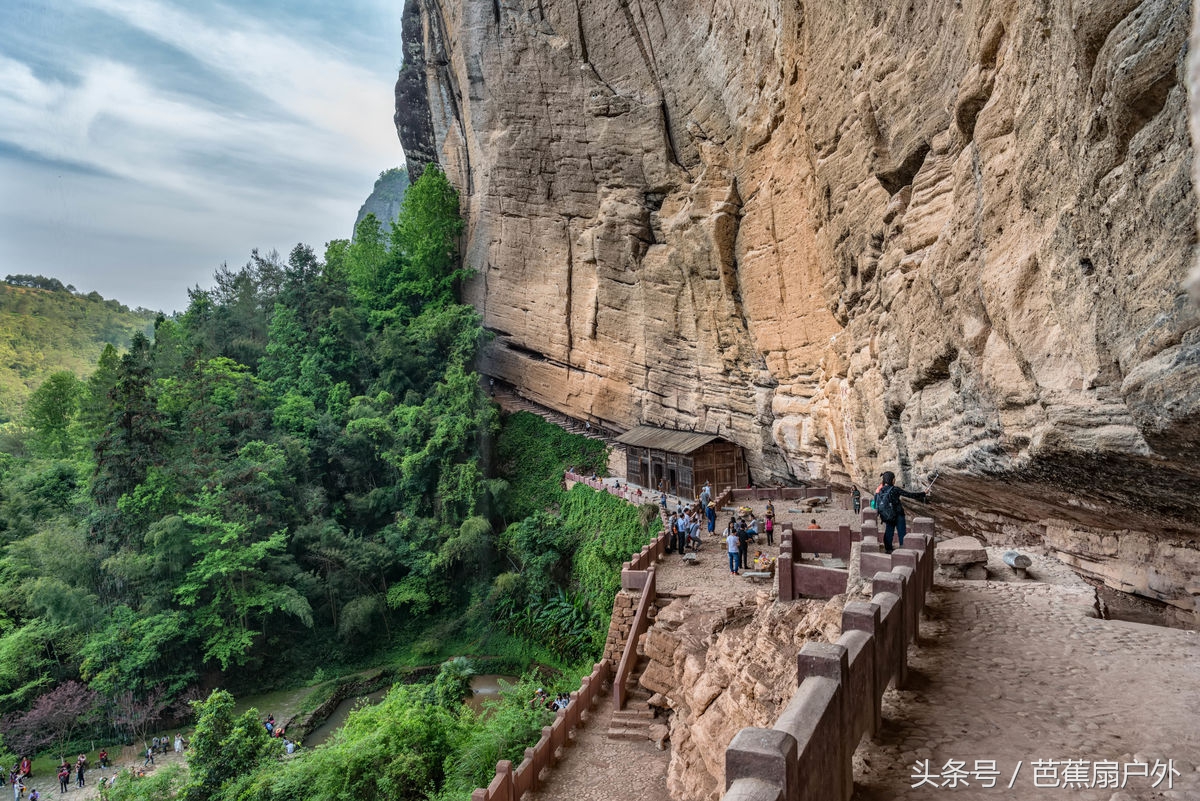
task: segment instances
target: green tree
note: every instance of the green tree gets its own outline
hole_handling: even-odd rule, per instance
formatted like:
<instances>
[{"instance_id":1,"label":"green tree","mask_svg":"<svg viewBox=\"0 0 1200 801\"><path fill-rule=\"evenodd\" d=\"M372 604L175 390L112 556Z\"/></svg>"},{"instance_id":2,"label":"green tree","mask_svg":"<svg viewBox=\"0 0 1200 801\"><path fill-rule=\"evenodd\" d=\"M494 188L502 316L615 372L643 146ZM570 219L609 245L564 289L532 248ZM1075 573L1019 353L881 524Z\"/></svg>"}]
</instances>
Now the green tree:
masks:
<instances>
[{"instance_id":1,"label":"green tree","mask_svg":"<svg viewBox=\"0 0 1200 801\"><path fill-rule=\"evenodd\" d=\"M215 690L206 700L193 703L197 719L190 746L191 750L189 756L190 779L183 789L182 796L187 801L206 801L225 797L222 793L223 785L237 777L251 774L263 763L278 757L281 752L282 744L268 734L259 719L257 710L252 708L239 715L234 714L234 697L225 690Z\"/></svg>"},{"instance_id":2,"label":"green tree","mask_svg":"<svg viewBox=\"0 0 1200 801\"><path fill-rule=\"evenodd\" d=\"M185 514L181 516L190 527L192 545L201 557L187 572L175 590L175 596L181 605L191 610L191 620L203 642L203 658L216 660L224 670L235 664L242 664L271 613L281 611L295 616L308 626L313 624L310 604L295 588L274 582L267 564L285 548L285 534L281 530L264 539L255 539L245 524L223 520L212 512L205 514Z\"/></svg>"},{"instance_id":3,"label":"green tree","mask_svg":"<svg viewBox=\"0 0 1200 801\"><path fill-rule=\"evenodd\" d=\"M36 432L45 452L65 457L71 452L73 441L71 430L80 409L80 403L85 391L84 384L71 373L66 371L53 373L31 395L26 411L27 422Z\"/></svg>"},{"instance_id":4,"label":"green tree","mask_svg":"<svg viewBox=\"0 0 1200 801\"><path fill-rule=\"evenodd\" d=\"M452 710L457 710L464 699L472 695L471 681L477 672L473 663L465 657L457 657L443 663L431 687L431 698L434 703Z\"/></svg>"}]
</instances>

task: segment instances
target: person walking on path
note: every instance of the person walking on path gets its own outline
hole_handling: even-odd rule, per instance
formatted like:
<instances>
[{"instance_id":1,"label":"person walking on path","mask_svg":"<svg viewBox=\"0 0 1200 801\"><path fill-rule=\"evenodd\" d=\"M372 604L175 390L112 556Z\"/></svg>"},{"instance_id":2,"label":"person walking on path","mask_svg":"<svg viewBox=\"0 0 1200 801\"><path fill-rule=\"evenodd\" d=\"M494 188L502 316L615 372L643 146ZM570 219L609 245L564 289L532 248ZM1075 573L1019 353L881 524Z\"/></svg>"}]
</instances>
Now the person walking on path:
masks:
<instances>
[{"instance_id":1,"label":"person walking on path","mask_svg":"<svg viewBox=\"0 0 1200 801\"><path fill-rule=\"evenodd\" d=\"M740 568L740 539L732 523L726 530L726 535L727 549L731 575L738 575Z\"/></svg>"},{"instance_id":2,"label":"person walking on path","mask_svg":"<svg viewBox=\"0 0 1200 801\"><path fill-rule=\"evenodd\" d=\"M64 793L67 792L70 775L70 769L67 763L64 761L60 766L58 773L58 776L60 784L60 793Z\"/></svg>"},{"instance_id":3,"label":"person walking on path","mask_svg":"<svg viewBox=\"0 0 1200 801\"><path fill-rule=\"evenodd\" d=\"M893 534L898 535L898 547L903 547L906 530L905 512L900 500L903 497L910 497L922 502L927 501L927 494L923 492L910 492L894 486L895 476L892 471L885 471L881 477L881 484L874 497L876 511L880 520L885 523L884 540L885 553L893 553Z\"/></svg>"},{"instance_id":4,"label":"person walking on path","mask_svg":"<svg viewBox=\"0 0 1200 801\"><path fill-rule=\"evenodd\" d=\"M86 762L79 762L76 767L77 786L82 789L85 785L85 778Z\"/></svg>"}]
</instances>

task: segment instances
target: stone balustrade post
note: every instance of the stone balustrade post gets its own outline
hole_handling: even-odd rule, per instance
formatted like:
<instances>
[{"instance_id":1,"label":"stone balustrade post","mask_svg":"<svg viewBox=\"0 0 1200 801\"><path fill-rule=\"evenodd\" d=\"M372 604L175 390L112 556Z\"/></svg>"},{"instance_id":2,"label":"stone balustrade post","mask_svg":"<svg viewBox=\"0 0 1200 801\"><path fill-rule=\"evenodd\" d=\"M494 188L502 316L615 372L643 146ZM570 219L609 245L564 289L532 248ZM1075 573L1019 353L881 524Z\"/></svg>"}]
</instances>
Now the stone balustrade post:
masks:
<instances>
[{"instance_id":1,"label":"stone balustrade post","mask_svg":"<svg viewBox=\"0 0 1200 801\"><path fill-rule=\"evenodd\" d=\"M843 609L842 626L843 631L861 631L871 635L873 655L872 668L873 678L870 699L872 711L872 723L869 733L873 738L880 730L882 722L882 695L886 685L886 679L882 679L881 665L887 661L880 629L880 608L878 604L861 601L853 601L846 604Z\"/></svg>"},{"instance_id":2,"label":"stone balustrade post","mask_svg":"<svg viewBox=\"0 0 1200 801\"><path fill-rule=\"evenodd\" d=\"M849 671L848 652L845 646L836 643L806 642L797 657L797 685L810 677L830 679L837 683L838 689L835 693L833 702L837 704L837 725L832 728L836 734L832 756L831 775L833 779L830 797L844 801L849 801L853 790L852 748L849 743L850 735L854 728L849 689Z\"/></svg>"},{"instance_id":3,"label":"stone balustrade post","mask_svg":"<svg viewBox=\"0 0 1200 801\"><path fill-rule=\"evenodd\" d=\"M891 610L890 614L895 614L896 618L892 623L894 634L891 652L886 661L889 666L888 674L894 675L897 688L903 688L907 682L907 646L908 642L907 621L907 610L905 601L906 583L905 577L895 572L881 573L875 575L872 582L872 591L874 595L884 593L894 595L896 599L896 608Z\"/></svg>"},{"instance_id":4,"label":"stone balustrade post","mask_svg":"<svg viewBox=\"0 0 1200 801\"><path fill-rule=\"evenodd\" d=\"M738 779L757 779L780 788L780 797L785 799L792 798L798 783L797 742L793 736L782 731L749 727L738 732L726 750L725 759L725 772L726 790Z\"/></svg>"}]
</instances>

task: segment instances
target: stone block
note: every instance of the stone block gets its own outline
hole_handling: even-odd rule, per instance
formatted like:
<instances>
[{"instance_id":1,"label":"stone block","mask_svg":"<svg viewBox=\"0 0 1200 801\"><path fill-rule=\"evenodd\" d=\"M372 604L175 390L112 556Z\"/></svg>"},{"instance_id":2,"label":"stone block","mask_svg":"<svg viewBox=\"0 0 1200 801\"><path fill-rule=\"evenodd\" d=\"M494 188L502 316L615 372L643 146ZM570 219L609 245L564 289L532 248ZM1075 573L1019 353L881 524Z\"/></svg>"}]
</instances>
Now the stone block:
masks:
<instances>
[{"instance_id":1,"label":"stone block","mask_svg":"<svg viewBox=\"0 0 1200 801\"><path fill-rule=\"evenodd\" d=\"M954 565L987 564L987 553L980 541L973 537L960 536L938 544L936 550L936 559L938 564L943 566Z\"/></svg>"}]
</instances>

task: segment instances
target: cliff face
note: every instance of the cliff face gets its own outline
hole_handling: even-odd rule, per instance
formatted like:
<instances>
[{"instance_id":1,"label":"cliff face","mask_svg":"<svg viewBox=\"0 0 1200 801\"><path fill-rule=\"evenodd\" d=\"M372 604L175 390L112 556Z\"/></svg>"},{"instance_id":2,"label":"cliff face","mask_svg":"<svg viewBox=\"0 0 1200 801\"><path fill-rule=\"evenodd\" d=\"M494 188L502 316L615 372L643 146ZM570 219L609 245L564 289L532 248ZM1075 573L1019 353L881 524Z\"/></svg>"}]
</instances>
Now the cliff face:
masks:
<instances>
[{"instance_id":1,"label":"cliff face","mask_svg":"<svg viewBox=\"0 0 1200 801\"><path fill-rule=\"evenodd\" d=\"M1200 520L1200 316L1184 285L1196 239L1184 76L1190 5L1166 0L1106 0L1090 4L925 0L904 4L738 2L703 7L680 0L540 0L536 3L405 0L405 66L397 86L397 125L414 174L436 159L464 195L466 262L479 272L466 291L496 336L485 369L543 404L620 428L642 423L712 431L746 446L755 480L814 479L873 488L883 468L914 486L940 469L938 518L999 534L1031 526L1081 568L1119 586L1193 611L1200 586L1195 524Z\"/></svg>"}]
</instances>

